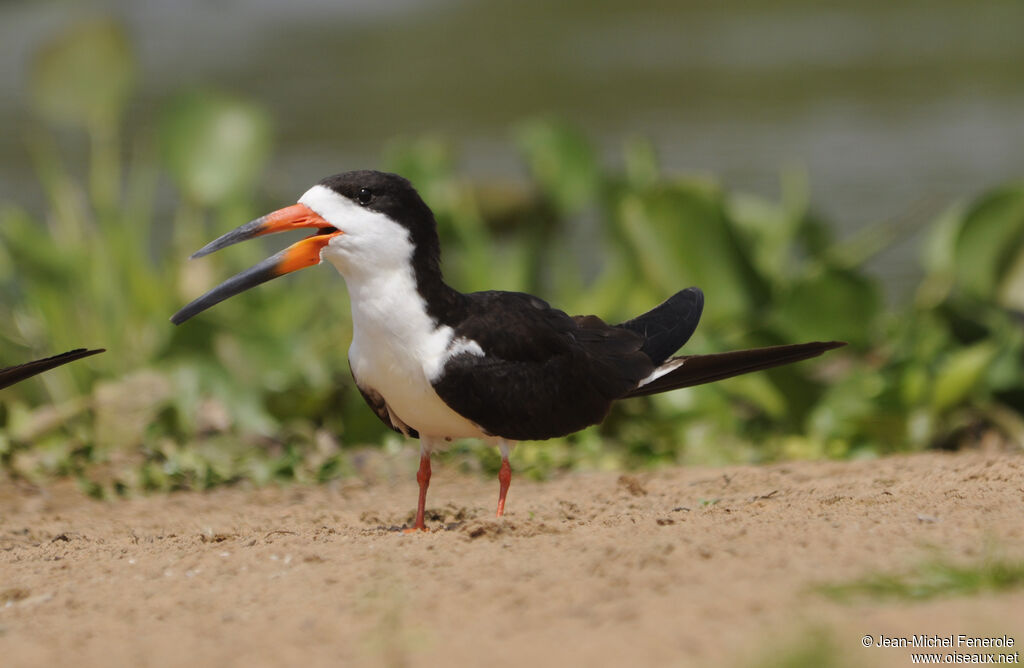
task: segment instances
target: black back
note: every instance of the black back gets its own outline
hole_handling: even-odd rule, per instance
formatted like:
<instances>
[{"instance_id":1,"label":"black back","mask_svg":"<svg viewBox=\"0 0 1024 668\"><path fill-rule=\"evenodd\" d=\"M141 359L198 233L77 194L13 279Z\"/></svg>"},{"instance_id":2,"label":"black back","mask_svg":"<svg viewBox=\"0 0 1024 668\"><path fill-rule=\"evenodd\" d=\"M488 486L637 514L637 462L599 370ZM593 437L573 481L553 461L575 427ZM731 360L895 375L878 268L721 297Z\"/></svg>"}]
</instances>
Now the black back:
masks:
<instances>
[{"instance_id":1,"label":"black back","mask_svg":"<svg viewBox=\"0 0 1024 668\"><path fill-rule=\"evenodd\" d=\"M528 294L491 291L465 295L464 318L455 328L454 336L478 342L485 356L464 353L451 358L433 388L450 407L491 434L514 440L539 440L568 434L603 420L613 401L631 391L641 379L650 374L655 366L643 351L644 338L629 329L611 326L594 316L571 316Z\"/></svg>"}]
</instances>

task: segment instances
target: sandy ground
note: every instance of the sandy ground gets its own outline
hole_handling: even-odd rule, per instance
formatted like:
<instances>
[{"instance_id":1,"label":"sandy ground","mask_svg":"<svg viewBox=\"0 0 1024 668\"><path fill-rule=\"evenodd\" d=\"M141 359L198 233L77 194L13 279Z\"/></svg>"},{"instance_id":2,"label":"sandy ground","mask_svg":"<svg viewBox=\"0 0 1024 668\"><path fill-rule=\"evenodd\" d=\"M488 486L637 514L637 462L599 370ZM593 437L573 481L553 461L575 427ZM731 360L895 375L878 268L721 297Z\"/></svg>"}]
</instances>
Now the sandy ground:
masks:
<instances>
[{"instance_id":1,"label":"sandy ground","mask_svg":"<svg viewBox=\"0 0 1024 668\"><path fill-rule=\"evenodd\" d=\"M844 665L910 665L910 649L861 647L864 635L958 634L1012 637L1019 651L1024 640L1024 590L917 602L865 600L841 603L822 595L815 585L848 581L869 573L913 568L936 556L970 564L992 557L1024 559L1024 455L974 453L905 456L858 462L789 463L762 467L690 468L639 474L572 474L541 484L513 478L507 518L492 519L497 482L458 476L436 465L428 507L434 509L431 534L405 535L391 528L408 520L416 497L413 473L372 485L355 479L320 488L232 489L108 502L89 501L70 489L26 490L7 484L0 494L0 666L530 666L765 666L817 643L829 643Z\"/></svg>"}]
</instances>

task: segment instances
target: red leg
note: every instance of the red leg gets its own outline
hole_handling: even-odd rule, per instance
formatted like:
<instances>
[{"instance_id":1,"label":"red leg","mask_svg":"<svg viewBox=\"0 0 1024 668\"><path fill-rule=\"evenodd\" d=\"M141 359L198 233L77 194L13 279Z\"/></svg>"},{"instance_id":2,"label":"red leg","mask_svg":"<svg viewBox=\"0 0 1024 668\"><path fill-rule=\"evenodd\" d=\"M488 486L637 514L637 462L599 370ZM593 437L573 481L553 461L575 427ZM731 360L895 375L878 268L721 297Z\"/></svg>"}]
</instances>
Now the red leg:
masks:
<instances>
[{"instance_id":1,"label":"red leg","mask_svg":"<svg viewBox=\"0 0 1024 668\"><path fill-rule=\"evenodd\" d=\"M424 517L426 496L431 474L431 468L430 455L426 453L421 454L420 466L416 478L419 485L419 494L417 510L415 521L413 527L404 530L407 533L418 531L429 531L425 526Z\"/></svg>"},{"instance_id":2,"label":"red leg","mask_svg":"<svg viewBox=\"0 0 1024 668\"><path fill-rule=\"evenodd\" d=\"M499 493L499 497L496 516L499 517L503 516L506 497L511 479L511 469L508 458L504 457L502 462L498 477L500 486Z\"/></svg>"}]
</instances>

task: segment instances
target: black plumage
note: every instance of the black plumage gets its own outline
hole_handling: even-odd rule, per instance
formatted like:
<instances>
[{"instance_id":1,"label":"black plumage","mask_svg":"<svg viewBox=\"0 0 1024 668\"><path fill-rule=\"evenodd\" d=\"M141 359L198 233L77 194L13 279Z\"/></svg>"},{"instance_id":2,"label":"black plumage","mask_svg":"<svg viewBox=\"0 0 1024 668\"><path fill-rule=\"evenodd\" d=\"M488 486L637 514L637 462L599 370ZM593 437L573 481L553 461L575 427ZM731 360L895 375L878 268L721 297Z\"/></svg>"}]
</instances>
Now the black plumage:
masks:
<instances>
[{"instance_id":1,"label":"black plumage","mask_svg":"<svg viewBox=\"0 0 1024 668\"><path fill-rule=\"evenodd\" d=\"M30 377L78 359L104 352L104 349L89 350L82 348L69 351L61 354L6 368L0 370L0 389L7 387Z\"/></svg>"},{"instance_id":2,"label":"black plumage","mask_svg":"<svg viewBox=\"0 0 1024 668\"><path fill-rule=\"evenodd\" d=\"M595 316L572 317L527 294L493 291L465 295L464 318L452 325L455 337L478 343L484 355L463 352L449 359L433 389L456 412L480 426L486 433L514 440L550 438L567 434L603 420L614 400L624 395L656 367L642 349L645 340L632 330L610 326Z\"/></svg>"},{"instance_id":3,"label":"black plumage","mask_svg":"<svg viewBox=\"0 0 1024 668\"><path fill-rule=\"evenodd\" d=\"M692 337L701 313L704 297L698 288L687 288L641 316L618 325L608 325L596 316L571 316L528 294L495 291L465 294L458 322L450 321L456 337L476 342L485 354L461 353L449 359L433 388L445 403L491 435L513 440L540 440L566 435L602 421L616 400L665 392L804 360L845 344L838 342L816 342L711 354L666 358ZM386 424L391 426L386 408L373 408Z\"/></svg>"},{"instance_id":4,"label":"black plumage","mask_svg":"<svg viewBox=\"0 0 1024 668\"><path fill-rule=\"evenodd\" d=\"M711 354L673 357L666 365L679 364L663 375L627 393L623 398L649 395L709 383L744 374L802 361L818 356L827 351L846 345L844 342L831 341L793 344Z\"/></svg>"},{"instance_id":5,"label":"black plumage","mask_svg":"<svg viewBox=\"0 0 1024 668\"><path fill-rule=\"evenodd\" d=\"M618 325L637 333L645 340L642 349L649 357L655 365L659 365L688 341L696 329L703 311L704 299L703 292L697 287L690 287L677 293L658 306L645 313Z\"/></svg>"}]
</instances>

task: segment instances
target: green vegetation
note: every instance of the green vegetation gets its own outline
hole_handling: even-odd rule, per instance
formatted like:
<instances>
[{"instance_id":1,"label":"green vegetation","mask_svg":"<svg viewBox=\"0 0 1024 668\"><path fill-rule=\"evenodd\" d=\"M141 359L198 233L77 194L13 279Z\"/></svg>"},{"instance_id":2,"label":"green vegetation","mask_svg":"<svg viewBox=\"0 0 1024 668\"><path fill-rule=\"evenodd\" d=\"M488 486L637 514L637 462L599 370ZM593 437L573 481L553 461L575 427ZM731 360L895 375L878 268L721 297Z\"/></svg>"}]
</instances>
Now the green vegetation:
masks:
<instances>
[{"instance_id":1,"label":"green vegetation","mask_svg":"<svg viewBox=\"0 0 1024 668\"><path fill-rule=\"evenodd\" d=\"M688 285L700 285L708 295L704 320L686 351L698 353L816 339L843 339L852 345L821 360L619 405L603 426L516 452L516 468L537 475L565 467L642 467L669 463L765 460L781 457L850 457L957 444L985 432L1024 444L1024 182L1005 185L951 208L930 226L922 261L923 278L911 303L890 308L864 265L891 237L883 225L840 240L810 207L806 179L797 171L784 174L779 202L724 190L710 179L662 173L653 147L640 139L625 143L621 169L603 165L585 136L558 120L536 119L519 126L514 135L531 179L525 187L467 183L457 172L451 148L430 138L397 142L386 150L383 167L409 176L438 216L449 282L463 290L494 288L530 291L569 311L625 320ZM74 475L96 494L142 489L202 488L240 480L326 480L350 471L356 448L397 447L398 439L378 423L351 383L346 358L350 324L342 280L325 267L246 292L176 329L167 318L198 293L268 254L255 242L190 263L188 254L221 233L284 203L259 201L258 184L272 149L270 116L251 102L213 91L185 91L144 124L152 133L126 138L124 116L137 79L129 43L115 24L91 22L60 36L40 52L32 68L30 90L40 124L26 139L48 207L39 215L8 201L0 206L0 366L82 345L108 347L109 353L5 391L0 409L0 465L12 476ZM85 132L92 155L83 175L61 158L57 129L62 137ZM497 454L463 443L449 456L497 470Z\"/></svg>"},{"instance_id":2,"label":"green vegetation","mask_svg":"<svg viewBox=\"0 0 1024 668\"><path fill-rule=\"evenodd\" d=\"M833 633L824 628L813 627L805 630L787 643L774 646L765 646L762 651L762 658L749 664L758 668L839 668L850 663L844 659Z\"/></svg>"},{"instance_id":3,"label":"green vegetation","mask_svg":"<svg viewBox=\"0 0 1024 668\"><path fill-rule=\"evenodd\" d=\"M967 596L982 593L1000 592L1024 587L1024 562L989 559L978 565L958 565L937 559L922 565L912 572L897 574L873 574L855 582L821 587L821 592L842 602L863 597L914 600L923 600L943 596Z\"/></svg>"}]
</instances>

